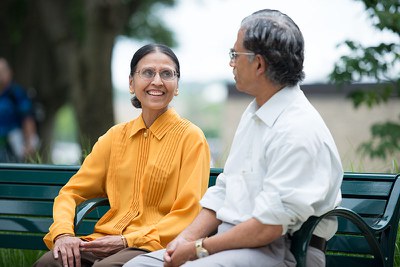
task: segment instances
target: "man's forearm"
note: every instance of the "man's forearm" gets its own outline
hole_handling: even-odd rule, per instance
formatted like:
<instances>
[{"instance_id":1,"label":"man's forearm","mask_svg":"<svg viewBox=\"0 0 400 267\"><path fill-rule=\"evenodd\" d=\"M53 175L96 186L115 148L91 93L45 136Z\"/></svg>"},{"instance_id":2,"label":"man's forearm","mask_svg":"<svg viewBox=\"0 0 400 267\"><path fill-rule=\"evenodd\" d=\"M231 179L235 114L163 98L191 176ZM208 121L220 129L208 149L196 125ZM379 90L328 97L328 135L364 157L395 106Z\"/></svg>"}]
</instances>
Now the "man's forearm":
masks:
<instances>
[{"instance_id":1,"label":"man's forearm","mask_svg":"<svg viewBox=\"0 0 400 267\"><path fill-rule=\"evenodd\" d=\"M211 254L231 249L250 248L264 246L272 242L278 238L282 235L282 225L266 225L253 218L252 218L231 228L231 229L223 233L210 237L203 241L203 245L208 251Z\"/></svg>"},{"instance_id":2,"label":"man's forearm","mask_svg":"<svg viewBox=\"0 0 400 267\"><path fill-rule=\"evenodd\" d=\"M203 208L195 219L195 220L179 235L189 241L193 241L200 238L206 237L215 232L219 224L222 222L216 218L216 214L214 211L204 208Z\"/></svg>"}]
</instances>

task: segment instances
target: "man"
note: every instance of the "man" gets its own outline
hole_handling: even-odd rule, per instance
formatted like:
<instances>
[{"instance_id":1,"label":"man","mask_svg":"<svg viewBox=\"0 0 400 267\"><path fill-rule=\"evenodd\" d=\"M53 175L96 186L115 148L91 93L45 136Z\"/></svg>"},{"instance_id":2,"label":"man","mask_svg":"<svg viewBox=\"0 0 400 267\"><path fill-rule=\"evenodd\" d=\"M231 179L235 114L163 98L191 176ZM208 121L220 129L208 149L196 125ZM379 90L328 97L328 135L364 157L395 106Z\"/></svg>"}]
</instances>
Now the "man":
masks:
<instances>
[{"instance_id":1,"label":"man","mask_svg":"<svg viewBox=\"0 0 400 267\"><path fill-rule=\"evenodd\" d=\"M0 58L0 162L21 162L33 156L39 144L33 112L32 104L24 89L15 83L12 82L12 71L5 58Z\"/></svg>"},{"instance_id":2,"label":"man","mask_svg":"<svg viewBox=\"0 0 400 267\"><path fill-rule=\"evenodd\" d=\"M291 236L312 215L319 216L339 205L341 198L340 186L343 174L340 158L332 136L318 113L306 99L298 84L303 78L304 40L298 27L287 15L275 10L260 10L247 17L242 21L234 47L230 52L230 62L238 90L255 97L242 116L223 172L218 178L215 186L208 189L201 201L202 210L193 222L175 239L168 245L166 250L146 254L128 262L125 266L202 266L295 266L296 262L290 250ZM324 242L333 236L337 228L337 223L335 219L321 221L315 231L308 250L307 261L308 266L325 266Z\"/></svg>"}]
</instances>

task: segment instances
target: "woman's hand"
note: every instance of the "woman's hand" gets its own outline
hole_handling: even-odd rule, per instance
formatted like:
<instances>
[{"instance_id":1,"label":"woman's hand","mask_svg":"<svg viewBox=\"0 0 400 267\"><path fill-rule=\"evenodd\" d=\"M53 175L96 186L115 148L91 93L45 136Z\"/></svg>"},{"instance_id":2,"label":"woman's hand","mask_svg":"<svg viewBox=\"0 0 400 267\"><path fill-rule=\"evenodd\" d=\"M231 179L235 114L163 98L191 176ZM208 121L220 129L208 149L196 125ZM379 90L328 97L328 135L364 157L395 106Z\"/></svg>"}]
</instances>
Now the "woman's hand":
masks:
<instances>
[{"instance_id":1,"label":"woman's hand","mask_svg":"<svg viewBox=\"0 0 400 267\"><path fill-rule=\"evenodd\" d=\"M67 235L59 237L55 240L53 251L53 255L55 259L58 259L60 253L62 259L63 265L63 266L68 267L75 267L73 266L79 267L81 266L80 247L80 245L82 241L77 237Z\"/></svg>"},{"instance_id":2,"label":"woman's hand","mask_svg":"<svg viewBox=\"0 0 400 267\"><path fill-rule=\"evenodd\" d=\"M102 257L106 257L116 253L117 252L125 248L125 244L120 235L113 235L111 236L106 236L98 238L95 240L87 242L81 242L81 243L80 247L81 251L90 252L94 253L97 256Z\"/></svg>"}]
</instances>

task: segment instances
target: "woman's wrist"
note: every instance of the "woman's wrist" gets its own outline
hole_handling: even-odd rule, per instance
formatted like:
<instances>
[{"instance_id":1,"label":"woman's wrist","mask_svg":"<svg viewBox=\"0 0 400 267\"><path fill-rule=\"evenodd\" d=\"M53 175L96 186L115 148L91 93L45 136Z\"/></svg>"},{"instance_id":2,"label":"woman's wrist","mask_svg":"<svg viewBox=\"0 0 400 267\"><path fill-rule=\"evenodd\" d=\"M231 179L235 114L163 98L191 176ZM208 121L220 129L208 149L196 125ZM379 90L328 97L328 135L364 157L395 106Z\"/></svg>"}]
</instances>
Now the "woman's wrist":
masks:
<instances>
[{"instance_id":1,"label":"woman's wrist","mask_svg":"<svg viewBox=\"0 0 400 267\"><path fill-rule=\"evenodd\" d=\"M73 237L74 235L66 233L62 234L60 234L55 237L53 241L53 243L54 243L60 238L68 236Z\"/></svg>"},{"instance_id":2,"label":"woman's wrist","mask_svg":"<svg viewBox=\"0 0 400 267\"><path fill-rule=\"evenodd\" d=\"M123 237L122 233L120 236L124 246L124 248L127 248L128 247L128 243L125 237L124 235Z\"/></svg>"}]
</instances>

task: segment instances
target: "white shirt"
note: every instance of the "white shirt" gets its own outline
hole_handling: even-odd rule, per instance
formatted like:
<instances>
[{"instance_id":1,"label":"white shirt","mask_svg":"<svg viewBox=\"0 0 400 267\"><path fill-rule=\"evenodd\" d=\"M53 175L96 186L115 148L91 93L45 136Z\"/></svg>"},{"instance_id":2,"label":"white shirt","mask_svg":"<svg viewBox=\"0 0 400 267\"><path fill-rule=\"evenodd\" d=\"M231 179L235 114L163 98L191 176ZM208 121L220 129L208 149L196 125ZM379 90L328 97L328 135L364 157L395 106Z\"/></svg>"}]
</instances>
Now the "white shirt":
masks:
<instances>
[{"instance_id":1,"label":"white shirt","mask_svg":"<svg viewBox=\"0 0 400 267\"><path fill-rule=\"evenodd\" d=\"M264 224L283 225L283 234L295 232L311 215L319 216L339 205L341 200L341 193L340 189L343 173L341 162L335 143L328 129L319 114L306 98L299 86L283 88L259 108L254 99L244 113L238 126L224 170L218 177L215 186L209 188L200 203L204 207L215 211L218 219L235 225L254 217ZM337 223L336 219L322 221L313 233L328 240L333 236L337 228Z\"/></svg>"}]
</instances>

